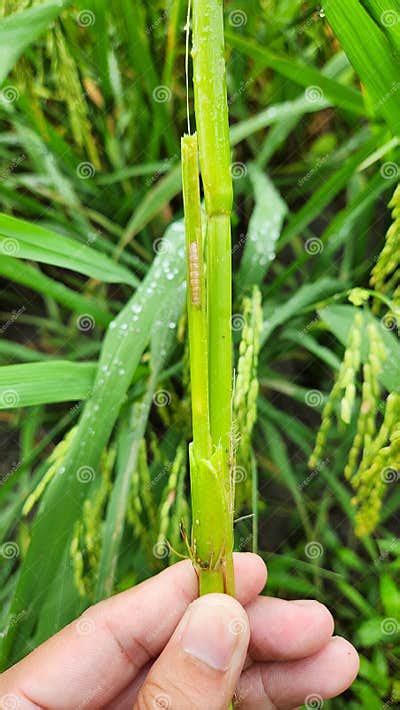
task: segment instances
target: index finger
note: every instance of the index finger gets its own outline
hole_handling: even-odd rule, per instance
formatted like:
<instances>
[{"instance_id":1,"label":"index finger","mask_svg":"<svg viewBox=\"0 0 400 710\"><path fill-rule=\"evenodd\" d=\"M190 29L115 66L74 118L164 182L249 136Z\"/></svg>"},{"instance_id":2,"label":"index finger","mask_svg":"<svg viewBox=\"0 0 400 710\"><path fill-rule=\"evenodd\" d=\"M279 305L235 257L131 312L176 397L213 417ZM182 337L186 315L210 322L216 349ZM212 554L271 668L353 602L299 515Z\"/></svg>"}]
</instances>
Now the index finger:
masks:
<instances>
[{"instance_id":1,"label":"index finger","mask_svg":"<svg viewBox=\"0 0 400 710\"><path fill-rule=\"evenodd\" d=\"M117 595L90 608L79 618L46 642L27 657L0 677L0 698L9 695L15 697L18 708L32 708L32 704L39 707L66 708L102 707L113 699L132 681L143 666L151 659L157 657L166 644L190 603L196 598L198 587L196 574L191 563L184 560L134 588ZM235 571L237 582L237 599L245 605L261 591L265 583L266 572L264 563L259 557L250 553L235 554Z\"/></svg>"}]
</instances>

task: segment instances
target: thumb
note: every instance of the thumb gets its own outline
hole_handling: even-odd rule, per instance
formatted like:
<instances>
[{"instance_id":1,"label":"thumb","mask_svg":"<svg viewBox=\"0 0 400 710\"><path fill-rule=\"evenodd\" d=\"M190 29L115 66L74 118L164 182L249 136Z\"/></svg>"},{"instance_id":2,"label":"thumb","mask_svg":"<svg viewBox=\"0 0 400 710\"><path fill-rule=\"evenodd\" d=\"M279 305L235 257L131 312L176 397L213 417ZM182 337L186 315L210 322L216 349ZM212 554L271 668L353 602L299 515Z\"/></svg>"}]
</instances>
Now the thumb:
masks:
<instances>
[{"instance_id":1,"label":"thumb","mask_svg":"<svg viewBox=\"0 0 400 710\"><path fill-rule=\"evenodd\" d=\"M246 613L241 605L234 599L222 594L210 594L198 599L190 605L166 647L150 671L139 693L135 706L137 710L147 708L190 708L194 710L206 707L210 710L226 710L231 701L245 661L249 640L249 625Z\"/></svg>"}]
</instances>

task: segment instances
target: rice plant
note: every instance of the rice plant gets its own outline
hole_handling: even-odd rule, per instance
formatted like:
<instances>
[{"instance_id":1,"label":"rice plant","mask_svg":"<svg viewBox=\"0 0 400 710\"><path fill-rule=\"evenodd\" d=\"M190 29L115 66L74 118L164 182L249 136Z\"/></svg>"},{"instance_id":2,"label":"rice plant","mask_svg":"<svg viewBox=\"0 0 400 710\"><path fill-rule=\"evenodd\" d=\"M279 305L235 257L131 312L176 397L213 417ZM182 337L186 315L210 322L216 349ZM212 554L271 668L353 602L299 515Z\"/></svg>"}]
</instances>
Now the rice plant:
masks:
<instances>
[{"instance_id":1,"label":"rice plant","mask_svg":"<svg viewBox=\"0 0 400 710\"><path fill-rule=\"evenodd\" d=\"M399 343L399 6L379 0L330 0L322 3L275 0L270 3L192 0L190 14L184 1L62 3L54 0L5 1L0 8L1 81L0 94L0 273L2 298L0 332L0 428L3 450L0 493L1 660L5 669L95 602L141 581L182 557L190 557L199 575L200 590L234 592L232 549L260 551L270 567L267 594L288 598L317 598L335 610L338 632L352 639L361 653L361 675L344 698L325 702L327 708L395 707L399 701L400 602L397 584L400 549L398 530L400 348Z\"/></svg>"}]
</instances>

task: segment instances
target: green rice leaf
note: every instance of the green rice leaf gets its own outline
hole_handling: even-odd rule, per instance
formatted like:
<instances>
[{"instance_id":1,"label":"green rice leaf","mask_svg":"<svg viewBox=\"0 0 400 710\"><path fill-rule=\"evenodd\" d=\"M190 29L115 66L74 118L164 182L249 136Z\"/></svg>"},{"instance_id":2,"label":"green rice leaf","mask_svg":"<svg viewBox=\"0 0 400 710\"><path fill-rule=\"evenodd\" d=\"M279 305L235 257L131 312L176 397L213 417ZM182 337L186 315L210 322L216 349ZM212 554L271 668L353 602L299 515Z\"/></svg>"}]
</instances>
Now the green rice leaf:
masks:
<instances>
[{"instance_id":1,"label":"green rice leaf","mask_svg":"<svg viewBox=\"0 0 400 710\"><path fill-rule=\"evenodd\" d=\"M183 289L180 293L170 292L161 306L159 316L153 327L151 342L151 372L144 397L141 402L135 404L132 409L132 415L124 421L120 437L120 454L117 466L117 472L112 491L105 521L96 595L98 601L113 592L117 564L123 533L133 471L137 465L141 441L144 436L159 376L174 343L175 332L171 324L176 324L182 312L185 295Z\"/></svg>"},{"instance_id":2,"label":"green rice leaf","mask_svg":"<svg viewBox=\"0 0 400 710\"><path fill-rule=\"evenodd\" d=\"M284 333L285 338L310 351L314 355L319 358L334 370L338 370L341 363L338 357L328 348L319 344L316 339L307 333L307 329L303 330L287 329Z\"/></svg>"},{"instance_id":3,"label":"green rice leaf","mask_svg":"<svg viewBox=\"0 0 400 710\"><path fill-rule=\"evenodd\" d=\"M322 299L341 291L344 285L339 281L329 278L322 278L314 283L306 284L297 290L291 298L277 308L274 303L268 303L264 309L264 313L265 319L261 339L261 344L264 345L266 341L275 329L295 316L303 309L317 303Z\"/></svg>"},{"instance_id":4,"label":"green rice leaf","mask_svg":"<svg viewBox=\"0 0 400 710\"><path fill-rule=\"evenodd\" d=\"M236 145L256 132L271 125L277 124L278 127L282 121L299 120L304 114L317 112L330 106L332 104L323 98L311 102L303 95L291 101L286 101L272 105L255 115L243 120L232 126L230 130L231 144Z\"/></svg>"},{"instance_id":5,"label":"green rice leaf","mask_svg":"<svg viewBox=\"0 0 400 710\"><path fill-rule=\"evenodd\" d=\"M306 532L310 533L311 527L308 512L304 503L296 473L291 464L286 445L283 438L277 428L271 422L266 421L263 426L266 438L271 454L271 458L278 471L279 480L285 485L290 492L298 509L300 519Z\"/></svg>"},{"instance_id":6,"label":"green rice leaf","mask_svg":"<svg viewBox=\"0 0 400 710\"><path fill-rule=\"evenodd\" d=\"M0 213L0 253L11 257L28 259L70 269L99 280L110 283L123 283L135 285L136 281L127 270L90 246L37 225Z\"/></svg>"},{"instance_id":7,"label":"green rice leaf","mask_svg":"<svg viewBox=\"0 0 400 710\"><path fill-rule=\"evenodd\" d=\"M10 340L0 339L0 362L3 358L7 361L3 364L15 364L8 361L12 360L16 360L23 363L34 362L40 362L45 360L54 359L53 355L35 350Z\"/></svg>"},{"instance_id":8,"label":"green rice leaf","mask_svg":"<svg viewBox=\"0 0 400 710\"><path fill-rule=\"evenodd\" d=\"M275 255L275 245L280 236L283 223L287 210L286 204L281 197L271 181L255 163L248 166L249 175L254 191L255 207L250 220L246 242L239 273L239 288L244 288L261 283Z\"/></svg>"},{"instance_id":9,"label":"green rice leaf","mask_svg":"<svg viewBox=\"0 0 400 710\"><path fill-rule=\"evenodd\" d=\"M364 188L358 192L354 196L343 209L338 211L324 232L321 236L321 242L328 244L323 254L332 259L332 254L342 245L346 238L348 231L352 224L357 224L357 220L361 218L363 213L368 206L376 202L382 193L388 192L393 189L398 178L395 174L393 177L386 178L381 171L373 175L370 180L366 183Z\"/></svg>"},{"instance_id":10,"label":"green rice leaf","mask_svg":"<svg viewBox=\"0 0 400 710\"><path fill-rule=\"evenodd\" d=\"M35 6L21 12L15 13L0 20L0 83L2 83L24 50L42 34L50 24L60 13L68 3L61 0L52 0Z\"/></svg>"},{"instance_id":11,"label":"green rice leaf","mask_svg":"<svg viewBox=\"0 0 400 710\"><path fill-rule=\"evenodd\" d=\"M318 99L326 98L334 105L358 115L365 115L365 108L362 96L358 91L343 85L333 79L322 74L319 70L300 61L295 58L280 56L261 46L229 30L226 34L227 42L237 49L258 62L262 66L266 66L307 89L310 103Z\"/></svg>"},{"instance_id":12,"label":"green rice leaf","mask_svg":"<svg viewBox=\"0 0 400 710\"><path fill-rule=\"evenodd\" d=\"M389 15L387 24L383 20L385 11L381 2L383 12L379 15L380 25L376 19L376 14L379 10L380 5L376 0L365 3L375 10L375 16L371 15L360 0L325 0L323 5L327 18L352 64L369 91L376 111L385 118L388 124L395 135L399 135L400 129L400 108L398 51L394 52L387 26L391 24ZM398 11L394 2L386 12L390 11L398 23Z\"/></svg>"},{"instance_id":13,"label":"green rice leaf","mask_svg":"<svg viewBox=\"0 0 400 710\"><path fill-rule=\"evenodd\" d=\"M143 200L138 206L128 223L120 245L122 249L135 235L139 233L148 222L172 199L181 191L181 169L180 164L175 167L165 176L160 179L146 194Z\"/></svg>"},{"instance_id":14,"label":"green rice leaf","mask_svg":"<svg viewBox=\"0 0 400 710\"><path fill-rule=\"evenodd\" d=\"M35 405L87 399L91 395L97 364L95 363L77 363L66 361L53 361L41 363L29 363L0 366L0 410L11 409Z\"/></svg>"},{"instance_id":15,"label":"green rice leaf","mask_svg":"<svg viewBox=\"0 0 400 710\"><path fill-rule=\"evenodd\" d=\"M400 32L399 9L398 3L394 2L394 0L363 0L362 3L376 23L382 30L396 49L400 51Z\"/></svg>"},{"instance_id":16,"label":"green rice leaf","mask_svg":"<svg viewBox=\"0 0 400 710\"><path fill-rule=\"evenodd\" d=\"M66 626L72 617L77 616L84 611L84 601L79 595L79 593L74 583L74 569L70 557L70 549L65 549L60 565L60 575L53 579L46 599L43 608L38 627L35 634L35 645L38 645L57 632L57 630ZM29 650L27 647L26 651L28 654Z\"/></svg>"},{"instance_id":17,"label":"green rice leaf","mask_svg":"<svg viewBox=\"0 0 400 710\"><path fill-rule=\"evenodd\" d=\"M345 188L350 178L365 159L375 148L383 134L380 132L373 136L363 144L361 148L357 151L342 164L338 168L311 196L308 200L296 213L290 220L282 235L279 244L280 249L286 244L297 234L301 233L321 212L328 204L330 204L338 193Z\"/></svg>"}]
</instances>

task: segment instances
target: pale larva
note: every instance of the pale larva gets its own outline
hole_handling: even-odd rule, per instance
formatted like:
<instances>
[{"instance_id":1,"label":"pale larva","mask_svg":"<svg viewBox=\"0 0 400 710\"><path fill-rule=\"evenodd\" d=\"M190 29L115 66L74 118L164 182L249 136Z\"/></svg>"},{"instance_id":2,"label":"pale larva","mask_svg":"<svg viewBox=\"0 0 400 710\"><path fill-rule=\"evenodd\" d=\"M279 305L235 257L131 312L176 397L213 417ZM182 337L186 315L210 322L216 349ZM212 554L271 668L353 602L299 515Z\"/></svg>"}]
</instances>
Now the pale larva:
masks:
<instances>
[{"instance_id":1,"label":"pale larva","mask_svg":"<svg viewBox=\"0 0 400 710\"><path fill-rule=\"evenodd\" d=\"M201 278L200 263L198 245L196 241L190 242L189 251L189 279L191 298L191 303L196 306L201 306Z\"/></svg>"}]
</instances>

